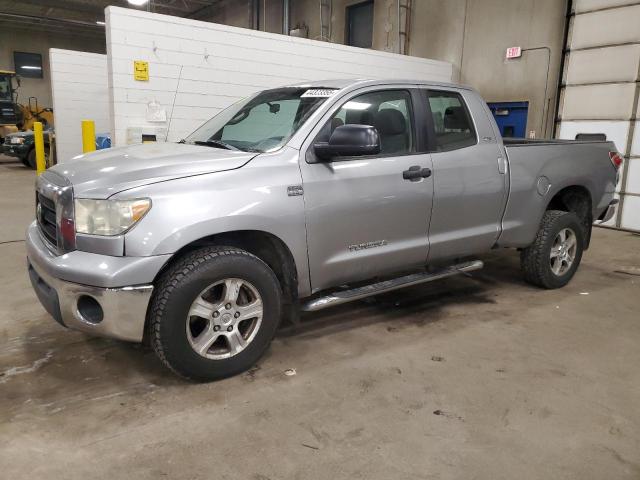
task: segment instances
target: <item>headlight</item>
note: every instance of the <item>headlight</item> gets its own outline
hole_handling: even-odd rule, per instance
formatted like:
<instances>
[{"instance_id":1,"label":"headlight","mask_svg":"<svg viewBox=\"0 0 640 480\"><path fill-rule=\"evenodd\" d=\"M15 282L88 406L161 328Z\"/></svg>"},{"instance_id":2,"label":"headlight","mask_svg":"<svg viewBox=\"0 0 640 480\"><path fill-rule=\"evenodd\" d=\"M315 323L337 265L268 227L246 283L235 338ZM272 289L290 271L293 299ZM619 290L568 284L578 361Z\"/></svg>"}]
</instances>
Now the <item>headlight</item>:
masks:
<instances>
[{"instance_id":1,"label":"headlight","mask_svg":"<svg viewBox=\"0 0 640 480\"><path fill-rule=\"evenodd\" d=\"M12 137L10 140L10 144L23 144L25 140L24 137Z\"/></svg>"},{"instance_id":2,"label":"headlight","mask_svg":"<svg viewBox=\"0 0 640 480\"><path fill-rule=\"evenodd\" d=\"M143 199L127 200L109 200L75 199L75 222L76 232L88 234L108 236L117 235L123 233L134 225L148 212L151 207L151 200L147 198Z\"/></svg>"}]
</instances>

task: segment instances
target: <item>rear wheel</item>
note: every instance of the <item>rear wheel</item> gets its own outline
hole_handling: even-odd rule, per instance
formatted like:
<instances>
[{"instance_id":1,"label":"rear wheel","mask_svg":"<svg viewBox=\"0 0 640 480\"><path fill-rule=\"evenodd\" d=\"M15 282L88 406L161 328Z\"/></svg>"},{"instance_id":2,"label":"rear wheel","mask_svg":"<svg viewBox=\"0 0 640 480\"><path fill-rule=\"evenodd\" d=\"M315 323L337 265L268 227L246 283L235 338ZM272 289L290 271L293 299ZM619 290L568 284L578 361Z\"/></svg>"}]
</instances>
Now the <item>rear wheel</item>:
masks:
<instances>
[{"instance_id":1,"label":"rear wheel","mask_svg":"<svg viewBox=\"0 0 640 480\"><path fill-rule=\"evenodd\" d=\"M281 305L280 286L274 273L262 260L243 250L230 247L206 247L193 252L177 262L164 274L158 283L151 304L149 322L151 343L159 358L170 368L181 376L197 380L213 380L230 376L249 369L266 351L274 335L280 319Z\"/></svg>"},{"instance_id":2,"label":"rear wheel","mask_svg":"<svg viewBox=\"0 0 640 480\"><path fill-rule=\"evenodd\" d=\"M539 230L533 244L521 251L521 267L526 281L540 287L550 289L559 288L567 284L575 273L580 263L584 247L584 232L580 221L574 213L555 210L545 211Z\"/></svg>"}]
</instances>

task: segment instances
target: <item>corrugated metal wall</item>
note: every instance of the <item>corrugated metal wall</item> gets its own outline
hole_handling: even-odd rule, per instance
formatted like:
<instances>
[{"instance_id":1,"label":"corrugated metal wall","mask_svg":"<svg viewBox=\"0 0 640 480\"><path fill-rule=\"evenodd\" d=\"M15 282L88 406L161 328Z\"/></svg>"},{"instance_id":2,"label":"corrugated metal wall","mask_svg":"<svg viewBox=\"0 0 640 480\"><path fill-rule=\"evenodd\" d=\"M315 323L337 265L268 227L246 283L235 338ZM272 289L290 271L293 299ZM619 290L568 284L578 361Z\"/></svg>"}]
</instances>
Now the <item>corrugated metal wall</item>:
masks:
<instances>
[{"instance_id":1,"label":"corrugated metal wall","mask_svg":"<svg viewBox=\"0 0 640 480\"><path fill-rule=\"evenodd\" d=\"M618 149L626 158L618 188L621 205L616 218L609 222L611 226L640 231L640 128L639 124L640 68L640 1L622 0L574 0L569 28L559 115L560 122L558 137L572 139L579 133L605 133L608 139L614 141Z\"/></svg>"}]
</instances>

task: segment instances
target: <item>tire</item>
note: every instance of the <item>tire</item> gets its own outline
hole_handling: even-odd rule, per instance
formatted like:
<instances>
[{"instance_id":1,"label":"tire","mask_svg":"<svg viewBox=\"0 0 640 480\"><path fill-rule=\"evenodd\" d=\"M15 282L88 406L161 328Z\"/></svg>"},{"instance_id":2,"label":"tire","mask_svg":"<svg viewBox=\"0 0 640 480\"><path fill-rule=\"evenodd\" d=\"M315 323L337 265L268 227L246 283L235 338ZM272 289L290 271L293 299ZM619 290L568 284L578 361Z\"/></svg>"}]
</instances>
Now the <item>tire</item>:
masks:
<instances>
[{"instance_id":1,"label":"tire","mask_svg":"<svg viewBox=\"0 0 640 480\"><path fill-rule=\"evenodd\" d=\"M24 160L23 162L27 167L35 170L37 166L36 159L35 148L32 148L29 152L26 158L26 163Z\"/></svg>"},{"instance_id":2,"label":"tire","mask_svg":"<svg viewBox=\"0 0 640 480\"><path fill-rule=\"evenodd\" d=\"M548 289L553 289L565 286L573 277L580 263L585 245L585 240L583 227L579 219L574 213L555 210L549 210L544 214L534 242L528 247L521 251L521 267L526 281L534 285ZM571 240L572 236L574 241L573 246Z\"/></svg>"},{"instance_id":3,"label":"tire","mask_svg":"<svg viewBox=\"0 0 640 480\"><path fill-rule=\"evenodd\" d=\"M235 375L247 370L255 364L268 348L280 321L282 293L279 283L274 273L262 260L243 250L232 247L204 247L186 255L174 263L158 280L150 304L148 321L150 342L157 355L164 364L180 376L199 381L215 380ZM261 316L252 314L257 312L259 302L262 308ZM216 339L209 345L212 338Z\"/></svg>"},{"instance_id":4,"label":"tire","mask_svg":"<svg viewBox=\"0 0 640 480\"><path fill-rule=\"evenodd\" d=\"M23 163L27 167L35 170L37 167L35 148L32 148L25 159L21 159ZM48 164L48 147L49 146L45 145L45 168Z\"/></svg>"}]
</instances>

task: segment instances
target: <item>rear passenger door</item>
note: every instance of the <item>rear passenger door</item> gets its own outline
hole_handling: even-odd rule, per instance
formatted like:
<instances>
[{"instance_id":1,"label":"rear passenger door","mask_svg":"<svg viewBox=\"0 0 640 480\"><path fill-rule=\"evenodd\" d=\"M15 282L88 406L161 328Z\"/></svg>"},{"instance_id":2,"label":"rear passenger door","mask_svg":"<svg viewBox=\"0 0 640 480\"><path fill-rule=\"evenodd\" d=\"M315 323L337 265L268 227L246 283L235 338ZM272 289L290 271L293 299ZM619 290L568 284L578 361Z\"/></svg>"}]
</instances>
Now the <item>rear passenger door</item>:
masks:
<instances>
[{"instance_id":1,"label":"rear passenger door","mask_svg":"<svg viewBox=\"0 0 640 480\"><path fill-rule=\"evenodd\" d=\"M489 250L498 238L507 192L506 162L502 155L494 132L488 118L488 110L479 97L469 90L443 89L422 89L425 104L429 111L429 143L432 156L434 183L434 198L429 233L430 248L429 260L461 257Z\"/></svg>"}]
</instances>

